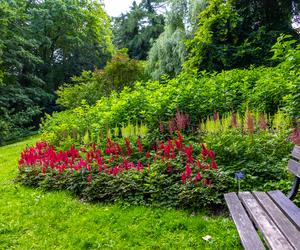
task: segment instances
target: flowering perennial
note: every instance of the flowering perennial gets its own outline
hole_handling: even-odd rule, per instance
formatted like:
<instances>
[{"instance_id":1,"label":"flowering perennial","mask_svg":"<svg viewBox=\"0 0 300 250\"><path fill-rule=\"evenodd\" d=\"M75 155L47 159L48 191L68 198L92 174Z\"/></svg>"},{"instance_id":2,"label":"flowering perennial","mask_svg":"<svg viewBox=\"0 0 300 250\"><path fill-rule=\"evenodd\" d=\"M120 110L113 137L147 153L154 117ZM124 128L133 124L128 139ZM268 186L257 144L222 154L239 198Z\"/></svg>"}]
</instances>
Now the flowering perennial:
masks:
<instances>
[{"instance_id":1,"label":"flowering perennial","mask_svg":"<svg viewBox=\"0 0 300 250\"><path fill-rule=\"evenodd\" d=\"M131 170L140 171L151 171L152 166L156 172L155 165L160 164L165 166L165 172L170 174L177 173L181 178L182 185L188 182L198 183L201 181L204 185L208 186L212 185L212 181L209 177L209 170L216 171L217 167L215 159L215 153L202 144L202 149L198 158L195 153L192 144L184 145L182 135L178 132L176 137L172 139L168 138L166 142L160 141L152 151L146 151L142 144L141 138L139 137L135 146L126 137L123 148L120 144L114 142L110 139L107 139L106 147L103 151L94 144L77 149L73 145L67 151L58 151L52 146L46 142L42 141L37 143L34 147L29 147L22 152L19 162L19 168L20 172L24 168L31 168L36 170L36 174L45 174L48 172L54 171L59 174L65 174L69 172L76 172L87 173L87 181L91 183L95 174L100 173L105 173L109 175L115 176L122 172Z\"/></svg>"}]
</instances>

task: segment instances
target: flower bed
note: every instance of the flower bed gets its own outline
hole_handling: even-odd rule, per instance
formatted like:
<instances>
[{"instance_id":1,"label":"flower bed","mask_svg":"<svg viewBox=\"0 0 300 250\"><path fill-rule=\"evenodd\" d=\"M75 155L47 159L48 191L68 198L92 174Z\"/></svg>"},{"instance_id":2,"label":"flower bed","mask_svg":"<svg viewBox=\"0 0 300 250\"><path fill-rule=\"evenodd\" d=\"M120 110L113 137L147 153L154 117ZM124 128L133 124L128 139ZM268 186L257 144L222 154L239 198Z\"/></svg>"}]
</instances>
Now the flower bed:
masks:
<instances>
[{"instance_id":1,"label":"flower bed","mask_svg":"<svg viewBox=\"0 0 300 250\"><path fill-rule=\"evenodd\" d=\"M139 137L135 144L126 138L125 143L121 145L107 138L106 147L102 150L94 144L77 149L73 145L66 151L58 151L52 146L46 142L39 142L33 147L28 148L22 152L19 162L19 174L17 179L24 184L43 187L48 190L68 190L88 201L94 201L113 202L117 201L128 202L132 204L142 204L158 206L183 207L201 207L221 203L224 178L219 172L215 159L215 153L202 145L185 145L182 135L178 133L175 137L164 142L158 142L149 150L145 150Z\"/></svg>"}]
</instances>

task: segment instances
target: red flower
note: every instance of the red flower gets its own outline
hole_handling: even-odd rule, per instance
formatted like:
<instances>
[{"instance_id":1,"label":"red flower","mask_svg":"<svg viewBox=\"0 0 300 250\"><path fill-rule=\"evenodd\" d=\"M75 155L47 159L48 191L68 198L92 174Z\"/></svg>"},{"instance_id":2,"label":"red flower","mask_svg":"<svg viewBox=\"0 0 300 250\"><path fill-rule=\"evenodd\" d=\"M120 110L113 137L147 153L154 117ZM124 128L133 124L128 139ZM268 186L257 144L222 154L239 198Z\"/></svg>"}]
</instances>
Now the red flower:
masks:
<instances>
[{"instance_id":1,"label":"red flower","mask_svg":"<svg viewBox=\"0 0 300 250\"><path fill-rule=\"evenodd\" d=\"M195 179L196 179L197 182L201 180L202 178L202 176L200 172L198 172Z\"/></svg>"},{"instance_id":2,"label":"red flower","mask_svg":"<svg viewBox=\"0 0 300 250\"><path fill-rule=\"evenodd\" d=\"M216 111L213 115L213 119L216 123L217 120L219 120L219 113L217 112Z\"/></svg>"},{"instance_id":3,"label":"red flower","mask_svg":"<svg viewBox=\"0 0 300 250\"><path fill-rule=\"evenodd\" d=\"M130 145L130 142L128 138L126 138L125 141L125 143L127 151L127 155L130 156L131 156L132 152Z\"/></svg>"},{"instance_id":4,"label":"red flower","mask_svg":"<svg viewBox=\"0 0 300 250\"><path fill-rule=\"evenodd\" d=\"M180 132L178 130L177 132L178 138L177 140L174 136L174 140L173 138L176 147L178 151L180 151L184 148L183 147L182 141L183 143L183 138Z\"/></svg>"},{"instance_id":5,"label":"red flower","mask_svg":"<svg viewBox=\"0 0 300 250\"><path fill-rule=\"evenodd\" d=\"M112 171L113 176L116 176L118 174L119 170L118 166L117 166L113 168Z\"/></svg>"},{"instance_id":6,"label":"red flower","mask_svg":"<svg viewBox=\"0 0 300 250\"><path fill-rule=\"evenodd\" d=\"M209 150L208 155L209 158L214 159L215 159L215 153L211 150Z\"/></svg>"},{"instance_id":7,"label":"red flower","mask_svg":"<svg viewBox=\"0 0 300 250\"><path fill-rule=\"evenodd\" d=\"M248 132L251 134L253 134L255 129L254 118L253 116L249 111L246 118L247 128Z\"/></svg>"},{"instance_id":8,"label":"red flower","mask_svg":"<svg viewBox=\"0 0 300 250\"><path fill-rule=\"evenodd\" d=\"M267 124L264 113L260 113L259 116L259 128L262 130L266 130L267 128Z\"/></svg>"},{"instance_id":9,"label":"red flower","mask_svg":"<svg viewBox=\"0 0 300 250\"><path fill-rule=\"evenodd\" d=\"M137 168L138 171L145 169L144 168L140 161L138 161Z\"/></svg>"},{"instance_id":10,"label":"red flower","mask_svg":"<svg viewBox=\"0 0 300 250\"><path fill-rule=\"evenodd\" d=\"M164 149L164 157L169 158L170 154L170 150L171 150L168 144Z\"/></svg>"},{"instance_id":11,"label":"red flower","mask_svg":"<svg viewBox=\"0 0 300 250\"><path fill-rule=\"evenodd\" d=\"M90 172L92 170L90 165L87 165L86 169Z\"/></svg>"},{"instance_id":12,"label":"red flower","mask_svg":"<svg viewBox=\"0 0 300 250\"><path fill-rule=\"evenodd\" d=\"M298 124L298 126L294 129L289 137L289 138L294 144L299 145L300 145L300 124Z\"/></svg>"},{"instance_id":13,"label":"red flower","mask_svg":"<svg viewBox=\"0 0 300 250\"><path fill-rule=\"evenodd\" d=\"M161 141L159 145L159 149L164 149L165 146L163 142Z\"/></svg>"},{"instance_id":14,"label":"red flower","mask_svg":"<svg viewBox=\"0 0 300 250\"><path fill-rule=\"evenodd\" d=\"M208 155L208 151L204 144L202 144L202 148L201 155L203 159L206 159Z\"/></svg>"},{"instance_id":15,"label":"red flower","mask_svg":"<svg viewBox=\"0 0 300 250\"><path fill-rule=\"evenodd\" d=\"M176 117L175 119L178 131L179 130L183 130L187 129L187 128L189 124L189 116L186 114L182 112L178 111L176 113Z\"/></svg>"},{"instance_id":16,"label":"red flower","mask_svg":"<svg viewBox=\"0 0 300 250\"><path fill-rule=\"evenodd\" d=\"M202 165L200 161L198 160L197 159L197 164L198 168L202 168Z\"/></svg>"},{"instance_id":17,"label":"red flower","mask_svg":"<svg viewBox=\"0 0 300 250\"><path fill-rule=\"evenodd\" d=\"M109 147L108 146L105 150L105 154L108 155L112 154L111 153L111 151Z\"/></svg>"},{"instance_id":18,"label":"red flower","mask_svg":"<svg viewBox=\"0 0 300 250\"><path fill-rule=\"evenodd\" d=\"M190 163L194 160L192 155L193 151L193 147L190 143L189 147L184 149L184 153L186 154L188 162Z\"/></svg>"},{"instance_id":19,"label":"red flower","mask_svg":"<svg viewBox=\"0 0 300 250\"><path fill-rule=\"evenodd\" d=\"M139 136L137 143L138 145L138 150L140 154L141 152L142 154L143 150L142 146L141 141Z\"/></svg>"},{"instance_id":20,"label":"red flower","mask_svg":"<svg viewBox=\"0 0 300 250\"><path fill-rule=\"evenodd\" d=\"M173 119L169 121L168 125L169 133L172 134L173 132L177 130L176 120L174 119Z\"/></svg>"},{"instance_id":21,"label":"red flower","mask_svg":"<svg viewBox=\"0 0 300 250\"><path fill-rule=\"evenodd\" d=\"M176 158L176 154L174 150L172 153L171 159L175 159Z\"/></svg>"},{"instance_id":22,"label":"red flower","mask_svg":"<svg viewBox=\"0 0 300 250\"><path fill-rule=\"evenodd\" d=\"M123 160L123 165L126 170L130 169L129 168L128 162L127 161L125 157Z\"/></svg>"},{"instance_id":23,"label":"red flower","mask_svg":"<svg viewBox=\"0 0 300 250\"><path fill-rule=\"evenodd\" d=\"M217 170L218 168L216 163L214 159L213 159L211 164L212 168L212 169Z\"/></svg>"},{"instance_id":24,"label":"red flower","mask_svg":"<svg viewBox=\"0 0 300 250\"><path fill-rule=\"evenodd\" d=\"M203 180L203 184L206 186L210 187L212 184L212 180L206 178L206 179Z\"/></svg>"},{"instance_id":25,"label":"red flower","mask_svg":"<svg viewBox=\"0 0 300 250\"><path fill-rule=\"evenodd\" d=\"M185 170L186 176L189 177L191 176L192 172L192 170L189 164L187 164Z\"/></svg>"},{"instance_id":26,"label":"red flower","mask_svg":"<svg viewBox=\"0 0 300 250\"><path fill-rule=\"evenodd\" d=\"M237 114L236 113L232 113L231 123L231 127L233 128L237 128L238 127Z\"/></svg>"},{"instance_id":27,"label":"red flower","mask_svg":"<svg viewBox=\"0 0 300 250\"><path fill-rule=\"evenodd\" d=\"M170 138L168 138L168 145L171 150L174 150L174 147L172 142Z\"/></svg>"}]
</instances>

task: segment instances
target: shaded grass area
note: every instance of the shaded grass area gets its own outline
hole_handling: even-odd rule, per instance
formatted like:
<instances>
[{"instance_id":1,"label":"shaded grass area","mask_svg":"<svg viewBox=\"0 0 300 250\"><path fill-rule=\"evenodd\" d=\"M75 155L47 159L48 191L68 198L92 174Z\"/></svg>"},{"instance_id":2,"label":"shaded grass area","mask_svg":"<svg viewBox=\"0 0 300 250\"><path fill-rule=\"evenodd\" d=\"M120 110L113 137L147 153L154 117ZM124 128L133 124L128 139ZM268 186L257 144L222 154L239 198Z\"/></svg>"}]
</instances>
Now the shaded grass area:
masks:
<instances>
[{"instance_id":1,"label":"shaded grass area","mask_svg":"<svg viewBox=\"0 0 300 250\"><path fill-rule=\"evenodd\" d=\"M34 137L21 142L0 147L0 249L242 249L233 222L226 216L208 216L208 213L202 211L196 215L191 212L142 207L127 207L119 205L87 204L81 202L66 192L44 192L38 189L33 189L22 186L13 182L17 172L17 162L20 152L27 145L32 145L38 138ZM210 241L205 241L201 238L207 235L213 236Z\"/></svg>"}]
</instances>

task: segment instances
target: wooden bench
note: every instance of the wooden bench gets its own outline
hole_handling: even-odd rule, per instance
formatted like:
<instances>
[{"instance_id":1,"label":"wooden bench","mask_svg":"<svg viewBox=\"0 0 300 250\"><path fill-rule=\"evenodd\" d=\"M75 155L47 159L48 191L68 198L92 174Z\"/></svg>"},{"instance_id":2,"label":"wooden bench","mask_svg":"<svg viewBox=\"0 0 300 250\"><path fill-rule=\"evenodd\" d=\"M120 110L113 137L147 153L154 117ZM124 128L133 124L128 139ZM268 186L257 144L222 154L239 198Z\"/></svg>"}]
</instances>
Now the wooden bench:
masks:
<instances>
[{"instance_id":1,"label":"wooden bench","mask_svg":"<svg viewBox=\"0 0 300 250\"><path fill-rule=\"evenodd\" d=\"M300 249L300 209L291 201L295 196L298 190L300 181L300 163L297 162L300 160L300 147L295 146L292 152L293 159L289 160L288 168L295 176L293 187L289 195L285 196L282 192L278 190L267 192L250 192L228 193L224 195L226 202L239 234L242 243L245 249L253 250L266 249L266 248L282 250L289 249Z\"/></svg>"}]
</instances>

